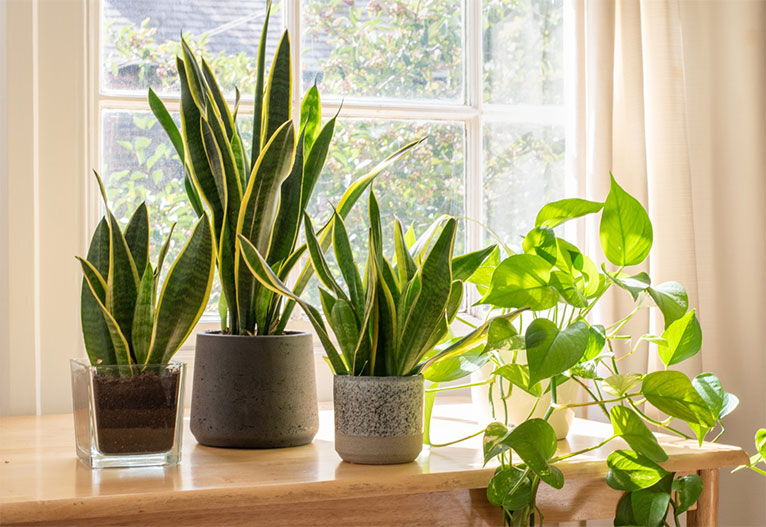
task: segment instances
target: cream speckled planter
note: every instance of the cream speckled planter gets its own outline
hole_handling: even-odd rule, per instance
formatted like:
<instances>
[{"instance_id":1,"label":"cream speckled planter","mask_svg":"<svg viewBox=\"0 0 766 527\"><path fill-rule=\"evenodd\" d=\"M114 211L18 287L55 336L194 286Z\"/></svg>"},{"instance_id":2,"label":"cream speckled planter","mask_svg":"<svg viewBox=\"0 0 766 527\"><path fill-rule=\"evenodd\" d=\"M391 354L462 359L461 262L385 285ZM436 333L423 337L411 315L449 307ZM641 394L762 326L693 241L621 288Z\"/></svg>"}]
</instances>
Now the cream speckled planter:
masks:
<instances>
[{"instance_id":1,"label":"cream speckled planter","mask_svg":"<svg viewBox=\"0 0 766 527\"><path fill-rule=\"evenodd\" d=\"M334 375L335 449L344 461L362 464L399 464L413 461L422 450L424 384L423 375L401 377L378 377Z\"/></svg>"}]
</instances>

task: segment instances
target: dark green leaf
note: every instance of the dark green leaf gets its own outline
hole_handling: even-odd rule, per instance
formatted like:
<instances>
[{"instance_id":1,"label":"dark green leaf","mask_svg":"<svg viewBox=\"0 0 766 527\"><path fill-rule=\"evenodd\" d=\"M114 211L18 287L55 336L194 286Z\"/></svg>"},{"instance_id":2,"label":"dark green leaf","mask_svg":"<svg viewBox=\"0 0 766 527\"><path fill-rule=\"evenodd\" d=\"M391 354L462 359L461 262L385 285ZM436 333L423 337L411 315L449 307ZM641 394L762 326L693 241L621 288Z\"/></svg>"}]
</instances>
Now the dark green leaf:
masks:
<instances>
[{"instance_id":1,"label":"dark green leaf","mask_svg":"<svg viewBox=\"0 0 766 527\"><path fill-rule=\"evenodd\" d=\"M340 269L349 291L349 296L356 312L360 313L364 311L365 301L365 296L364 287L358 269L354 260L352 251L347 231L343 219L335 212L333 223L333 247L337 263Z\"/></svg>"},{"instance_id":2,"label":"dark green leaf","mask_svg":"<svg viewBox=\"0 0 766 527\"><path fill-rule=\"evenodd\" d=\"M102 311L103 317L108 330L115 359L114 364L127 365L132 363L132 359L129 344L119 327L117 323L101 299L105 297L106 293L106 282L89 262L78 257L80 262L86 284L89 288L93 299Z\"/></svg>"},{"instance_id":3,"label":"dark green leaf","mask_svg":"<svg viewBox=\"0 0 766 527\"><path fill-rule=\"evenodd\" d=\"M625 492L618 502L614 523L614 527L636 527L638 524L633 515L631 496L631 492Z\"/></svg>"},{"instance_id":4,"label":"dark green leaf","mask_svg":"<svg viewBox=\"0 0 766 527\"><path fill-rule=\"evenodd\" d=\"M416 298L401 330L401 337L398 348L403 355L403 373L408 371L418 363L424 354L429 350L424 348L429 340L431 331L444 316L451 289L451 261L455 238L457 223L452 217L445 225L438 239L426 256L418 273L421 280L420 294Z\"/></svg>"},{"instance_id":5,"label":"dark green leaf","mask_svg":"<svg viewBox=\"0 0 766 527\"><path fill-rule=\"evenodd\" d=\"M191 333L206 307L212 285L215 266L214 242L207 216L203 215L197 222L189 239L179 255L170 267L158 299L150 350L146 363L167 363Z\"/></svg>"},{"instance_id":6,"label":"dark green leaf","mask_svg":"<svg viewBox=\"0 0 766 527\"><path fill-rule=\"evenodd\" d=\"M668 474L657 483L648 488L635 491L632 493L631 502L634 516L638 525L650 527L658 527L663 524L669 508L671 495L671 487L673 474Z\"/></svg>"},{"instance_id":7,"label":"dark green leaf","mask_svg":"<svg viewBox=\"0 0 766 527\"><path fill-rule=\"evenodd\" d=\"M303 301L292 292L274 273L252 243L243 236L239 235L241 253L248 268L263 286L276 293L290 298L300 305L305 312L324 348L332 368L336 374L347 374L348 370L328 334L320 313L314 307Z\"/></svg>"},{"instance_id":8,"label":"dark green leaf","mask_svg":"<svg viewBox=\"0 0 766 527\"><path fill-rule=\"evenodd\" d=\"M104 283L103 287L99 286L99 280L93 280L99 299L94 298L87 280L83 277L81 289L81 324L85 346L91 364L96 364L100 362L104 364L116 364L112 340L99 303L106 304L106 280L102 278L109 271L109 227L105 218L102 218L93 235L87 255L87 260Z\"/></svg>"},{"instance_id":9,"label":"dark green leaf","mask_svg":"<svg viewBox=\"0 0 766 527\"><path fill-rule=\"evenodd\" d=\"M290 43L289 32L284 30L273 59L265 92L263 107L265 128L262 135L261 144L266 145L282 126L291 119L292 85L290 53Z\"/></svg>"},{"instance_id":10,"label":"dark green leaf","mask_svg":"<svg viewBox=\"0 0 766 527\"><path fill-rule=\"evenodd\" d=\"M263 114L265 74L265 57L267 45L267 37L270 18L271 6L271 0L268 0L263 26L260 38L256 68L256 79L254 93L253 136L252 134L251 164L251 172L261 151L263 131L262 129L263 121Z\"/></svg>"},{"instance_id":11,"label":"dark green leaf","mask_svg":"<svg viewBox=\"0 0 766 527\"><path fill-rule=\"evenodd\" d=\"M672 484L672 489L676 494L677 507L676 512L680 514L687 511L690 507L696 503L703 489L703 480L696 474L692 474L685 476L679 477L674 480Z\"/></svg>"},{"instance_id":12,"label":"dark green leaf","mask_svg":"<svg viewBox=\"0 0 766 527\"><path fill-rule=\"evenodd\" d=\"M518 510L523 508L532 501L532 487L529 479L525 477L523 482L519 483L522 477L524 472L514 467L498 467L489 483L487 490L487 498L489 502L496 506L503 507L510 510ZM512 495L511 492L515 488L517 489Z\"/></svg>"},{"instance_id":13,"label":"dark green leaf","mask_svg":"<svg viewBox=\"0 0 766 527\"><path fill-rule=\"evenodd\" d=\"M495 350L507 350L514 349L514 344L513 337L518 335L517 331L510 321L504 318L496 317L490 321L488 332L486 347L487 352Z\"/></svg>"},{"instance_id":14,"label":"dark green leaf","mask_svg":"<svg viewBox=\"0 0 766 527\"><path fill-rule=\"evenodd\" d=\"M350 304L346 299L337 299L333 306L331 313L330 322L342 353L343 353L347 363L352 365L353 369L357 369L354 360L354 355L359 337L358 321Z\"/></svg>"},{"instance_id":15,"label":"dark green leaf","mask_svg":"<svg viewBox=\"0 0 766 527\"><path fill-rule=\"evenodd\" d=\"M605 202L600 225L600 238L602 250L609 261L613 264L619 266L637 265L644 261L648 255L652 245L653 237L652 227L648 214L640 203L621 188L612 176L610 191Z\"/></svg>"},{"instance_id":16,"label":"dark green leaf","mask_svg":"<svg viewBox=\"0 0 766 527\"><path fill-rule=\"evenodd\" d=\"M147 359L151 343L152 331L154 319L155 281L154 272L150 264L146 265L138 290L135 312L133 320L132 331L133 348L137 364L144 364Z\"/></svg>"}]
</instances>

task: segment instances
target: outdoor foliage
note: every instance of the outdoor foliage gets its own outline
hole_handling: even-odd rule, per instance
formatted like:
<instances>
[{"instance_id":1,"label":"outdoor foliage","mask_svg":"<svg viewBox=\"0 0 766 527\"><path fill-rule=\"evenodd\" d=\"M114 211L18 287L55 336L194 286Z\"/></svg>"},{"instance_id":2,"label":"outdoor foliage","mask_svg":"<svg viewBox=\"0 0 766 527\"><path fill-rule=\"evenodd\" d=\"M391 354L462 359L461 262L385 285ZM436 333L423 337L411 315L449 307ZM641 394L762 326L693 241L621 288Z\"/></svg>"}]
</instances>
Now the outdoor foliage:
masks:
<instances>
[{"instance_id":1,"label":"outdoor foliage","mask_svg":"<svg viewBox=\"0 0 766 527\"><path fill-rule=\"evenodd\" d=\"M105 190L100 178L96 174L107 214L100 221L92 238L86 259L79 258L83 274L81 301L81 321L86 350L91 364L122 365L137 365L135 373L139 373L146 364L166 364L190 334L204 310L211 288L214 270L214 244L207 216L203 215L196 223L189 238L177 258L173 262L160 288L160 277L170 242L168 237L159 252L156 267L151 265L149 241L151 230L146 205L140 204L123 230L109 208Z\"/></svg>"},{"instance_id":2,"label":"outdoor foliage","mask_svg":"<svg viewBox=\"0 0 766 527\"><path fill-rule=\"evenodd\" d=\"M317 80L321 91L349 99L360 96L463 100L463 3L457 0L327 1L305 0L303 4L303 81L308 88ZM462 123L399 120L338 119L334 139L308 211L320 225L333 214L329 204L337 201L349 183L369 170L369 160L406 145L413 137L429 138L375 183L384 230L393 229L393 216L421 231L442 214L464 216L465 130ZM486 101L500 103L561 104L562 44L562 2L494 0L485 2L483 12L485 54L484 81ZM523 123L510 126L485 124L483 200L487 223L506 240L516 240L541 203L562 197L564 141L562 129ZM127 222L129 212L144 200L152 214L170 214L181 233L189 233L195 218L177 182L184 170L177 154L148 112L106 111L103 115L103 152L105 180L117 218ZM156 20L147 19L133 25L106 20L104 70L108 89L142 90L152 86L158 93L179 94L180 88L174 57L181 52L180 41L157 38ZM257 53L233 49L221 50L215 35L183 33L195 56L205 56L226 97L232 101L236 85L244 95L254 93ZM346 221L355 256L361 257L366 242L365 211L363 207L353 210ZM249 140L252 118L240 111L237 123L246 144ZM492 53L491 42L505 41L513 56ZM462 224L456 237L456 250L461 251L465 243ZM158 247L167 232L153 236L152 247ZM218 285L210 296L213 309L218 302ZM278 39L269 39L270 47L276 47Z\"/></svg>"},{"instance_id":3,"label":"outdoor foliage","mask_svg":"<svg viewBox=\"0 0 766 527\"><path fill-rule=\"evenodd\" d=\"M692 379L671 367L701 352L702 331L683 287L674 281L654 285L646 273L629 274L624 269L643 263L652 248L653 233L649 217L642 205L613 180L605 202L565 199L544 205L536 217L535 226L522 241L522 253L501 257L498 249L468 281L475 284L483 296L479 303L490 306L489 316L527 308L531 316L524 314L513 322L493 320L484 347L448 369L426 370L426 378L433 381L427 401L431 405L439 383L464 376L490 362L495 368L486 383L503 395L503 405L512 390L521 390L539 399L549 392L552 400L543 419L528 419L517 427L507 426L507 407L492 409L497 420L484 430L485 463L496 457L501 462L488 488L488 500L503 508L506 523L512 525L539 525L544 520L534 500L541 482L560 489L565 479L555 463L601 447L618 437L627 443L631 450L617 450L608 457L608 485L625 493L616 512L615 525L660 526L673 522L697 500L702 488L698 476L675 476L658 465L668 458L650 430L648 423L685 439L691 439L675 422L685 422L700 443L716 428L715 441L724 431L722 419L737 407L738 399L724 390L716 375L704 372ZM556 436L547 420L555 409L594 405L612 423L613 435L589 448L556 456ZM572 244L557 236L555 229L570 220L601 212L600 237L602 252L613 268L597 267L594 261ZM660 335L639 335L628 353L615 353L615 343L633 339L623 331L627 323L641 310L650 308L650 301L662 313L665 324ZM634 308L622 319L606 323L594 320L591 311L609 289L616 287L634 299ZM638 352L656 353L667 368L646 374L624 371L623 359ZM579 383L591 399L585 403L558 402L557 391L564 383ZM650 405L667 418L650 418L643 406Z\"/></svg>"}]
</instances>

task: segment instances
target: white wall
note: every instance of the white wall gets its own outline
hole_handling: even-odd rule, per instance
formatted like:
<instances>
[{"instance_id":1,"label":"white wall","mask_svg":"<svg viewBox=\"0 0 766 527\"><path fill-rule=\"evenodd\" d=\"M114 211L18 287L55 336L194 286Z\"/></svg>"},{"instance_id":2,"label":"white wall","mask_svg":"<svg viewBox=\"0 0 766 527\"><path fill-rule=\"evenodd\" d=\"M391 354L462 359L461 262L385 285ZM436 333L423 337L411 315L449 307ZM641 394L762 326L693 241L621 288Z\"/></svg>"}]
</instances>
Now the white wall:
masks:
<instances>
[{"instance_id":1,"label":"white wall","mask_svg":"<svg viewBox=\"0 0 766 527\"><path fill-rule=\"evenodd\" d=\"M8 339L9 319L9 283L8 266L9 262L8 239L8 191L7 148L7 110L6 39L6 1L2 0L0 4L0 387L7 387L9 383L9 343ZM8 394L2 393L0 397L0 415L6 415L9 410L9 399Z\"/></svg>"},{"instance_id":2,"label":"white wall","mask_svg":"<svg viewBox=\"0 0 766 527\"><path fill-rule=\"evenodd\" d=\"M8 293L2 296L8 308L0 360L8 382L0 382L0 412L13 415L64 412L70 409L68 359L82 353L79 325L79 279L73 255L83 253L85 242L86 117L86 6L84 0L2 0L5 13L4 47L8 50L4 71L7 79L7 123L7 157L2 157L7 171L6 224L7 240L2 245L7 254L2 260L8 267L3 273Z\"/></svg>"}]
</instances>

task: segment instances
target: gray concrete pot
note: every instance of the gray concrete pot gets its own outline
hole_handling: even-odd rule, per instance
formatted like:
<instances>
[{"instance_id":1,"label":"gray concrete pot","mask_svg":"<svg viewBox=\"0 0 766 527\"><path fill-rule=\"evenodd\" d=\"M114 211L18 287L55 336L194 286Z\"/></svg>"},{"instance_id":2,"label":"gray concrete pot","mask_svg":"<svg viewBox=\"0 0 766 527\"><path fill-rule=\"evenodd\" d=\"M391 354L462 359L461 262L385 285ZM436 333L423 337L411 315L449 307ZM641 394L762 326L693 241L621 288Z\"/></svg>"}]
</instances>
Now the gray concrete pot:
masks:
<instances>
[{"instance_id":1,"label":"gray concrete pot","mask_svg":"<svg viewBox=\"0 0 766 527\"><path fill-rule=\"evenodd\" d=\"M312 338L310 334L293 332L272 336L235 336L210 332L197 334L191 407L190 428L198 442L207 446L242 448L273 448L297 446L310 443L318 430L318 412Z\"/></svg>"},{"instance_id":2,"label":"gray concrete pot","mask_svg":"<svg viewBox=\"0 0 766 527\"><path fill-rule=\"evenodd\" d=\"M395 464L412 462L422 450L423 424L424 381L422 375L402 377L381 377L334 375L335 449L344 461L362 464Z\"/></svg>"}]
</instances>

